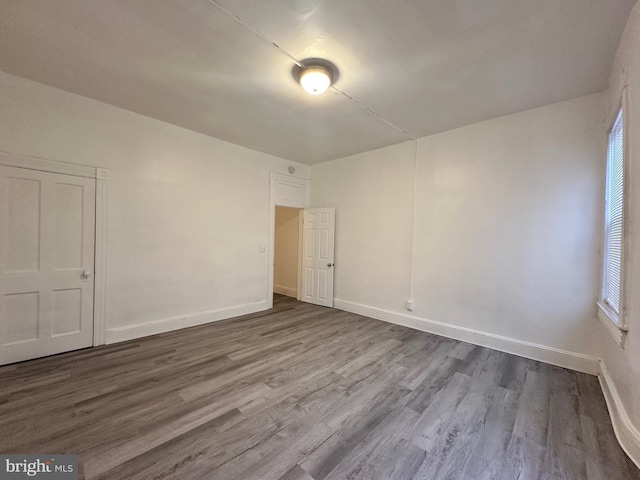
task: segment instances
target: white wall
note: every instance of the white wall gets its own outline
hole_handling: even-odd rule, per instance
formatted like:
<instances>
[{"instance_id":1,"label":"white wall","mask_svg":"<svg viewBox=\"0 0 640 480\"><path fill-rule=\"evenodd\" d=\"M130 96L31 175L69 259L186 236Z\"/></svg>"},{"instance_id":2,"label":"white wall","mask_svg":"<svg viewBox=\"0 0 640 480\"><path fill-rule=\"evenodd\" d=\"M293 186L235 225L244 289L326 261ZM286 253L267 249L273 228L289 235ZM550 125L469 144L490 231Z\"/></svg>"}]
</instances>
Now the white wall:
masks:
<instances>
[{"instance_id":1,"label":"white wall","mask_svg":"<svg viewBox=\"0 0 640 480\"><path fill-rule=\"evenodd\" d=\"M318 165L312 166L312 205L316 207L336 207L335 265L334 298L390 310L401 310L409 291L410 246L412 215L412 195L414 155L415 148L413 141Z\"/></svg>"},{"instance_id":2,"label":"white wall","mask_svg":"<svg viewBox=\"0 0 640 480\"><path fill-rule=\"evenodd\" d=\"M405 324L477 341L474 331L514 340L584 354L592 354L597 325L595 304L598 284L601 205L604 161L600 136L602 97L598 94L500 118L418 140L417 168L414 176L414 144L410 142L312 167L312 205L337 207L335 293L337 306L395 321L408 313L404 308L413 274L414 314ZM411 223L415 218L415 248L411 256ZM501 344L486 343L503 349L509 342L500 338ZM414 177L416 190L415 216L413 212Z\"/></svg>"},{"instance_id":3,"label":"white wall","mask_svg":"<svg viewBox=\"0 0 640 480\"><path fill-rule=\"evenodd\" d=\"M294 299L297 295L298 271L299 229L299 215L300 209L280 206L276 206L275 211L275 230L274 253L274 292L294 297Z\"/></svg>"},{"instance_id":4,"label":"white wall","mask_svg":"<svg viewBox=\"0 0 640 480\"><path fill-rule=\"evenodd\" d=\"M115 332L108 339L115 340L241 312L237 307L266 308L268 254L259 252L262 244L268 253L270 171L286 173L290 162L23 79L0 73L0 151L110 169L107 263L107 327ZM213 315L127 329L132 326L229 308ZM298 175L308 177L309 167L295 164Z\"/></svg>"},{"instance_id":5,"label":"white wall","mask_svg":"<svg viewBox=\"0 0 640 480\"><path fill-rule=\"evenodd\" d=\"M603 162L599 135L601 103L600 95L593 95L473 125L420 140L417 176L417 199L414 292L417 316L546 346L588 354L593 352L594 319L599 270L600 221Z\"/></svg>"},{"instance_id":6,"label":"white wall","mask_svg":"<svg viewBox=\"0 0 640 480\"><path fill-rule=\"evenodd\" d=\"M603 326L599 330L599 355L603 360L610 374L622 405L635 428L640 430L640 294L640 223L638 219L640 215L640 57L637 53L640 49L640 4L636 4L627 23L616 58L612 72L609 88L606 93L606 112L600 137L605 138L621 99L623 85L628 85L628 109L625 113L628 118L627 132L629 150L625 152L625 162L628 162L628 172L631 185L627 192L629 203L628 217L629 221L627 233L629 242L628 256L625 260L626 268L630 269L630 278L628 286L629 296L623 300L628 310L629 332L625 341L625 346L622 350ZM635 451L640 453L640 443Z\"/></svg>"}]
</instances>

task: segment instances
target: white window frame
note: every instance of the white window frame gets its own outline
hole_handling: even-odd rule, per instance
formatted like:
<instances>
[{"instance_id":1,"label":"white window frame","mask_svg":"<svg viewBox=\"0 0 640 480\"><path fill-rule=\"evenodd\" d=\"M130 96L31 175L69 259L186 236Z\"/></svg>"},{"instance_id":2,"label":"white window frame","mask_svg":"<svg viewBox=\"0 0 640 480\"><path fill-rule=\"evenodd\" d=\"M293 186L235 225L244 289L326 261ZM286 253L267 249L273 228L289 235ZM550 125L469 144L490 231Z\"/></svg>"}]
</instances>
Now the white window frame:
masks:
<instances>
[{"instance_id":1,"label":"white window frame","mask_svg":"<svg viewBox=\"0 0 640 480\"><path fill-rule=\"evenodd\" d=\"M605 208L603 222L604 231L603 236L601 284L601 288L597 304L598 308L598 316L620 346L624 349L624 343L628 329L627 300L627 291L626 291L628 271L626 263L628 243L627 236L628 214L629 155L628 126L628 113L626 88L622 93L622 99L615 111L607 133L607 156L606 167L608 173L610 153L610 135L620 114L622 114L623 142L623 203L621 269L619 314L605 302L606 288L607 257L606 242L608 214L608 184L605 189Z\"/></svg>"}]
</instances>

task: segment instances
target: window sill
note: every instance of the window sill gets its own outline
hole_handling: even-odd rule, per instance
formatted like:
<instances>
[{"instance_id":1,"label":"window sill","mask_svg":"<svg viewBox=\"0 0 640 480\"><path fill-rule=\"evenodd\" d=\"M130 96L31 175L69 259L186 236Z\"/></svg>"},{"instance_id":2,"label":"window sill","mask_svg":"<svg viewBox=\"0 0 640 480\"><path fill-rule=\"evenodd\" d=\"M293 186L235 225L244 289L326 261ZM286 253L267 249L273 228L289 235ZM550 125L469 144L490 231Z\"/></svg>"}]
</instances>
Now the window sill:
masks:
<instances>
[{"instance_id":1,"label":"window sill","mask_svg":"<svg viewBox=\"0 0 640 480\"><path fill-rule=\"evenodd\" d=\"M597 302L598 310L598 317L621 348L624 348L624 343L627 332L627 328L619 324L618 317L607 305L602 302Z\"/></svg>"}]
</instances>

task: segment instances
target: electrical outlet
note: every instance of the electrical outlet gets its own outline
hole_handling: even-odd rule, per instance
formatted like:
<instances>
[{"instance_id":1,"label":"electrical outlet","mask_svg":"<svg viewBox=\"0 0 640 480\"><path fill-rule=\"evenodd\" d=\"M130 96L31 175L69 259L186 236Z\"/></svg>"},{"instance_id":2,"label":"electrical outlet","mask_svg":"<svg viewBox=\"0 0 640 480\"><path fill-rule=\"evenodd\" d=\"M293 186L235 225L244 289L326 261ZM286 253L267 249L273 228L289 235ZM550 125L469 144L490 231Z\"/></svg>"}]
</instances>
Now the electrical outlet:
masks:
<instances>
[{"instance_id":1,"label":"electrical outlet","mask_svg":"<svg viewBox=\"0 0 640 480\"><path fill-rule=\"evenodd\" d=\"M414 307L414 301L411 299L410 299L406 301L406 309L409 311L413 311Z\"/></svg>"}]
</instances>

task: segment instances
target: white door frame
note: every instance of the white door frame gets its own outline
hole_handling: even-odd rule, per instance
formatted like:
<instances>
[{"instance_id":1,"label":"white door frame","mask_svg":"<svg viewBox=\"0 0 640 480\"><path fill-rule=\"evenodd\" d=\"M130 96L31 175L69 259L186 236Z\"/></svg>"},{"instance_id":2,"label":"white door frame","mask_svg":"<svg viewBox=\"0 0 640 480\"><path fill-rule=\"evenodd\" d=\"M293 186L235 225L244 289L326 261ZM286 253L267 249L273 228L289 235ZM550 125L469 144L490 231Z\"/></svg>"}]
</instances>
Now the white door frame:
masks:
<instances>
[{"instance_id":1,"label":"white door frame","mask_svg":"<svg viewBox=\"0 0 640 480\"><path fill-rule=\"evenodd\" d=\"M94 284L93 335L93 346L105 344L106 316L106 249L107 227L107 209L109 170L89 166L72 164L16 154L0 151L0 165L88 178L96 179L95 217Z\"/></svg>"},{"instance_id":2,"label":"white door frame","mask_svg":"<svg viewBox=\"0 0 640 480\"><path fill-rule=\"evenodd\" d=\"M273 303L274 270L275 244L275 207L279 206L299 208L305 208L309 206L310 200L310 191L308 179L280 174L275 172L270 172L270 189L268 255L268 282L266 295L267 307L272 309Z\"/></svg>"}]
</instances>

